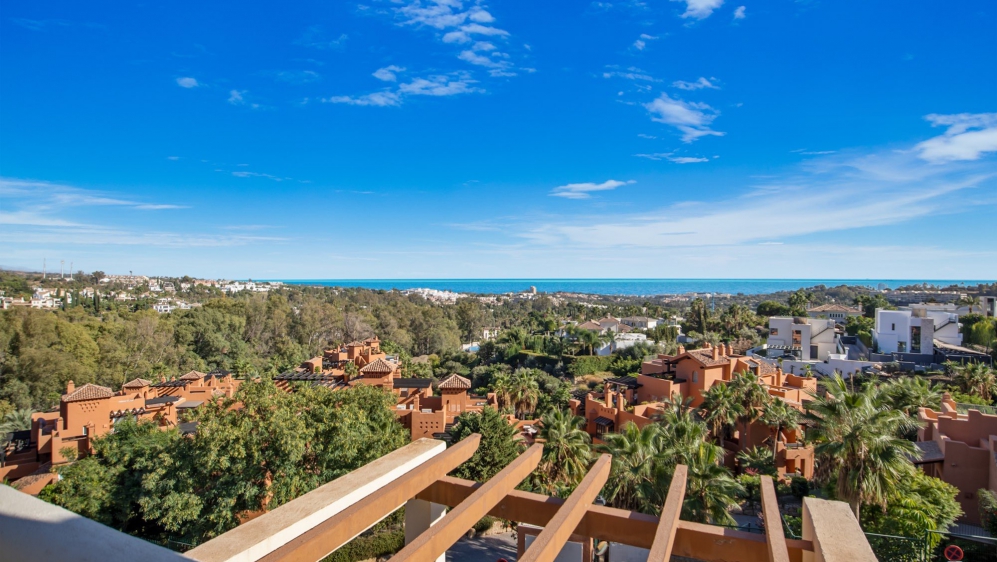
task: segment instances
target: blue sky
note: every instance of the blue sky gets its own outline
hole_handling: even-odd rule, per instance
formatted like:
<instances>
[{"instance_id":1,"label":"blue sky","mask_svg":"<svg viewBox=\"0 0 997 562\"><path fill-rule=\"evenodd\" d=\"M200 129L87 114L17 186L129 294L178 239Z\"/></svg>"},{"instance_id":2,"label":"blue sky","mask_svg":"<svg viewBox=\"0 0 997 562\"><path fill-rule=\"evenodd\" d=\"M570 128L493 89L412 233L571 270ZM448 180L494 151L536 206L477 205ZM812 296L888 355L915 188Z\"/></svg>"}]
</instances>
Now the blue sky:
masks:
<instances>
[{"instance_id":1,"label":"blue sky","mask_svg":"<svg viewBox=\"0 0 997 562\"><path fill-rule=\"evenodd\" d=\"M88 270L241 278L637 277L888 278L997 279L997 4L988 1L902 2L702 0L576 2L363 0L355 2L235 3L153 3L7 2L0 18L0 265L40 269L43 258Z\"/></svg>"}]
</instances>

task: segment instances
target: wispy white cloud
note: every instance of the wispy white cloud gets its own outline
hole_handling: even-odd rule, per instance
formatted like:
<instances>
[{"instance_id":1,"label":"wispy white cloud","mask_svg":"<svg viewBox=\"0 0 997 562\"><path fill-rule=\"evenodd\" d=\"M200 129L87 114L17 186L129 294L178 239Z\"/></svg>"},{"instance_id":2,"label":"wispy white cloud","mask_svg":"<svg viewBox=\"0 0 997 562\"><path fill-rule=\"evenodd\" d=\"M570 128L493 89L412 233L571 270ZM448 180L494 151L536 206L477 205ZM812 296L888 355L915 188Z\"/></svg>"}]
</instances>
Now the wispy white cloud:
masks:
<instances>
[{"instance_id":1,"label":"wispy white cloud","mask_svg":"<svg viewBox=\"0 0 997 562\"><path fill-rule=\"evenodd\" d=\"M273 73L273 77L278 81L293 84L305 84L317 82L321 80L321 75L317 72L310 70L286 70Z\"/></svg>"},{"instance_id":2,"label":"wispy white cloud","mask_svg":"<svg viewBox=\"0 0 997 562\"><path fill-rule=\"evenodd\" d=\"M428 27L444 33L437 35L443 43L462 45L474 43L470 49L464 48L457 55L458 59L473 65L488 68L491 76L515 76L514 65L508 53L500 52L495 44L491 42L481 41L481 37L496 40L505 39L511 36L509 32L494 25L495 18L479 0L466 7L464 0L402 0L402 5L394 9L400 25L407 26ZM482 56L479 51L492 51L491 56Z\"/></svg>"},{"instance_id":3,"label":"wispy white cloud","mask_svg":"<svg viewBox=\"0 0 997 562\"><path fill-rule=\"evenodd\" d=\"M340 50L345 48L349 36L343 32L334 38L329 37L322 25L315 25L307 28L300 38L295 41L297 45L326 50Z\"/></svg>"},{"instance_id":4,"label":"wispy white cloud","mask_svg":"<svg viewBox=\"0 0 997 562\"><path fill-rule=\"evenodd\" d=\"M698 80L691 82L683 81L679 80L672 83L673 87L684 90L691 91L702 89L721 89L715 83L717 78L712 78L708 79L704 77L700 77Z\"/></svg>"},{"instance_id":5,"label":"wispy white cloud","mask_svg":"<svg viewBox=\"0 0 997 562\"><path fill-rule=\"evenodd\" d=\"M660 82L660 80L655 78L646 72L637 67L632 66L622 69L614 65L609 65L603 73L603 78L622 78L635 81Z\"/></svg>"},{"instance_id":6,"label":"wispy white cloud","mask_svg":"<svg viewBox=\"0 0 997 562\"><path fill-rule=\"evenodd\" d=\"M708 162L710 159L703 157L699 157L677 156L672 153L641 153L634 156L657 161L662 160L666 160L675 163L684 164Z\"/></svg>"},{"instance_id":7,"label":"wispy white cloud","mask_svg":"<svg viewBox=\"0 0 997 562\"><path fill-rule=\"evenodd\" d=\"M407 69L394 65L390 65L376 70L372 75L379 80L384 81L395 82L397 79L397 73L403 72Z\"/></svg>"},{"instance_id":8,"label":"wispy white cloud","mask_svg":"<svg viewBox=\"0 0 997 562\"><path fill-rule=\"evenodd\" d=\"M798 242L802 236L900 224L919 219L965 211L967 202L980 200L980 190L993 187L997 181L997 171L980 164L961 162L938 164L923 161L912 151L883 150L862 155L833 155L807 161L791 172L744 187L740 196L718 202L706 200L684 201L662 209L630 214L603 214L593 217L549 217L540 224L533 222L509 227L535 243L565 248L700 248L706 246L742 247L767 242ZM764 229L744 228L745 224L765 224ZM991 197L990 205L997 204Z\"/></svg>"},{"instance_id":9,"label":"wispy white cloud","mask_svg":"<svg viewBox=\"0 0 997 562\"><path fill-rule=\"evenodd\" d=\"M735 20L746 19L746 6L740 6L735 9L733 15L733 19Z\"/></svg>"},{"instance_id":10,"label":"wispy white cloud","mask_svg":"<svg viewBox=\"0 0 997 562\"><path fill-rule=\"evenodd\" d=\"M472 85L476 82L465 76L453 76L438 75L425 78L417 78L408 83L399 85L399 92L406 95L450 96L482 91Z\"/></svg>"},{"instance_id":11,"label":"wispy white cloud","mask_svg":"<svg viewBox=\"0 0 997 562\"><path fill-rule=\"evenodd\" d=\"M466 73L455 73L450 75L432 75L424 78L420 77L415 78L408 82L399 84L396 90L386 90L358 96L334 96L321 99L326 103L335 103L362 106L384 107L401 105L406 96L435 96L440 97L479 92L483 91L475 85L477 83Z\"/></svg>"},{"instance_id":12,"label":"wispy white cloud","mask_svg":"<svg viewBox=\"0 0 997 562\"><path fill-rule=\"evenodd\" d=\"M31 224L41 226L57 226L76 225L77 223L53 216L67 209L82 207L100 207L104 206L123 207L139 210L160 210L183 209L188 207L182 205L153 203L115 197L103 192L84 189L69 185L44 181L4 177L0 177L0 193L6 200L7 209L0 218L0 223L13 224Z\"/></svg>"},{"instance_id":13,"label":"wispy white cloud","mask_svg":"<svg viewBox=\"0 0 997 562\"><path fill-rule=\"evenodd\" d=\"M246 90L236 90L230 90L229 98L227 100L230 105L251 107L253 109L257 109L261 108L261 104L249 102L245 98Z\"/></svg>"},{"instance_id":14,"label":"wispy white cloud","mask_svg":"<svg viewBox=\"0 0 997 562\"><path fill-rule=\"evenodd\" d=\"M638 39L634 41L633 47L636 49L641 51L645 49L648 41L657 40L659 37L646 34L641 34Z\"/></svg>"},{"instance_id":15,"label":"wispy white cloud","mask_svg":"<svg viewBox=\"0 0 997 562\"><path fill-rule=\"evenodd\" d=\"M651 115L652 121L663 123L674 127L682 132L682 142L690 143L704 136L722 136L726 133L716 131L710 128L711 124L720 113L705 103L687 102L669 97L667 93L662 93L656 100L643 105Z\"/></svg>"},{"instance_id":16,"label":"wispy white cloud","mask_svg":"<svg viewBox=\"0 0 997 562\"><path fill-rule=\"evenodd\" d=\"M963 113L950 115L930 114L924 118L934 126L946 126L946 131L941 135L916 144L915 149L921 159L934 163L975 160L988 153L997 152L997 113L971 114Z\"/></svg>"},{"instance_id":17,"label":"wispy white cloud","mask_svg":"<svg viewBox=\"0 0 997 562\"><path fill-rule=\"evenodd\" d=\"M671 0L675 2L684 2L686 5L686 11L680 16L684 18L691 18L701 20L710 16L715 10L723 5L724 0Z\"/></svg>"},{"instance_id":18,"label":"wispy white cloud","mask_svg":"<svg viewBox=\"0 0 997 562\"><path fill-rule=\"evenodd\" d=\"M595 183L593 182L568 184L556 187L550 192L551 196L573 199L586 199L590 198L592 192L613 190L622 186L635 183L635 180L624 181L612 180L608 180L601 183Z\"/></svg>"},{"instance_id":19,"label":"wispy white cloud","mask_svg":"<svg viewBox=\"0 0 997 562\"><path fill-rule=\"evenodd\" d=\"M196 79L192 77L176 77L176 83L181 87L190 89L191 88L195 88L200 85Z\"/></svg>"},{"instance_id":20,"label":"wispy white cloud","mask_svg":"<svg viewBox=\"0 0 997 562\"><path fill-rule=\"evenodd\" d=\"M333 96L320 100L326 103L333 103L363 106L373 106L378 107L397 106L401 104L401 97L398 93L390 91L376 92L359 96Z\"/></svg>"}]
</instances>

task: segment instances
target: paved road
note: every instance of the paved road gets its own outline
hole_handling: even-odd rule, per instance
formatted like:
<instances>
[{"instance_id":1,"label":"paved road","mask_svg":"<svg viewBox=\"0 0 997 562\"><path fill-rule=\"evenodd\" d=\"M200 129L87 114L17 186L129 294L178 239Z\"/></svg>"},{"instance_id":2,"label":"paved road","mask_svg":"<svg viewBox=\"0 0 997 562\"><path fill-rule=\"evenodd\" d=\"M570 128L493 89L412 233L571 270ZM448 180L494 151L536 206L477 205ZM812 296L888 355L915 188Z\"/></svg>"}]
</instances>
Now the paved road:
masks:
<instances>
[{"instance_id":1,"label":"paved road","mask_svg":"<svg viewBox=\"0 0 997 562\"><path fill-rule=\"evenodd\" d=\"M464 538L450 548L447 552L446 558L447 562L495 562L502 557L510 562L516 561L517 549L517 544L512 532L469 539Z\"/></svg>"}]
</instances>

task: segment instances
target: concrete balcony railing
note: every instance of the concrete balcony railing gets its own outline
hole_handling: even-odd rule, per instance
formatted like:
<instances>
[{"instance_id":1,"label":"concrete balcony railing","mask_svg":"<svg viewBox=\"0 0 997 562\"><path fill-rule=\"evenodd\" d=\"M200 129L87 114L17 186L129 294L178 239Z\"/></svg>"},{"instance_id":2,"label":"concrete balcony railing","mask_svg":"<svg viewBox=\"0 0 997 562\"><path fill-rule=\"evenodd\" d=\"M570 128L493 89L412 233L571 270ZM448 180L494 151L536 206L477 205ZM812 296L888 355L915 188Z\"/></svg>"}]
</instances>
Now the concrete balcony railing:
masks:
<instances>
[{"instance_id":1,"label":"concrete balcony railing","mask_svg":"<svg viewBox=\"0 0 997 562\"><path fill-rule=\"evenodd\" d=\"M569 541L597 539L628 546L649 562L666 562L673 554L706 562L872 562L877 560L847 504L805 497L803 507L803 541L785 538L772 479L762 477L762 509L768 535L762 535L679 520L686 484L686 468L679 465L659 517L592 504L609 476L611 456L603 454L568 499L555 498L514 489L538 466L542 451L540 443L533 446L487 482L479 483L445 476L473 455L481 438L472 436L446 448L442 441L421 439L298 498L182 554L120 532L5 486L0 486L0 558L6 562L45 560L110 562L189 562L318 561L404 505L406 547L391 559L397 561L442 561L444 553L486 514L541 528L529 543L521 541L518 561L561 561Z\"/></svg>"}]
</instances>

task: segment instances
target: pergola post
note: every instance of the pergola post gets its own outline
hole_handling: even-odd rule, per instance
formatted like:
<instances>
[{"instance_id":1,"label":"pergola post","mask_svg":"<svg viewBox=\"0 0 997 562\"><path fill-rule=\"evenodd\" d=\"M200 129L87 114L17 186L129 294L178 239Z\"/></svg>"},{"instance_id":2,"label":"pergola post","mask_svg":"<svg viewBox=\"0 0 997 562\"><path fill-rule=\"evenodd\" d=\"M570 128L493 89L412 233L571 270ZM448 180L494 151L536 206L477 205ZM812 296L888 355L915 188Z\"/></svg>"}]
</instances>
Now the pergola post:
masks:
<instances>
[{"instance_id":1,"label":"pergola post","mask_svg":"<svg viewBox=\"0 0 997 562\"><path fill-rule=\"evenodd\" d=\"M411 499L405 505L404 527L405 537L405 544L408 545L442 519L447 511L447 506L420 499ZM445 562L445 553L436 558L436 562Z\"/></svg>"},{"instance_id":2,"label":"pergola post","mask_svg":"<svg viewBox=\"0 0 997 562\"><path fill-rule=\"evenodd\" d=\"M608 479L610 472L612 457L607 454L602 454L581 482L522 556L519 562L553 562L582 519Z\"/></svg>"},{"instance_id":3,"label":"pergola post","mask_svg":"<svg viewBox=\"0 0 997 562\"><path fill-rule=\"evenodd\" d=\"M394 562L434 562L480 519L486 515L535 469L539 462L543 451L543 443L536 443L488 481L483 484L427 531L408 544L391 559Z\"/></svg>"},{"instance_id":4,"label":"pergola post","mask_svg":"<svg viewBox=\"0 0 997 562\"><path fill-rule=\"evenodd\" d=\"M678 527L686 489L688 469L686 465L677 465L669 489L662 511L648 558L648 562L666 562L670 560Z\"/></svg>"},{"instance_id":5,"label":"pergola post","mask_svg":"<svg viewBox=\"0 0 997 562\"><path fill-rule=\"evenodd\" d=\"M789 562L789 555L773 479L769 476L762 475L760 479L763 516L769 557L769 562Z\"/></svg>"}]
</instances>

